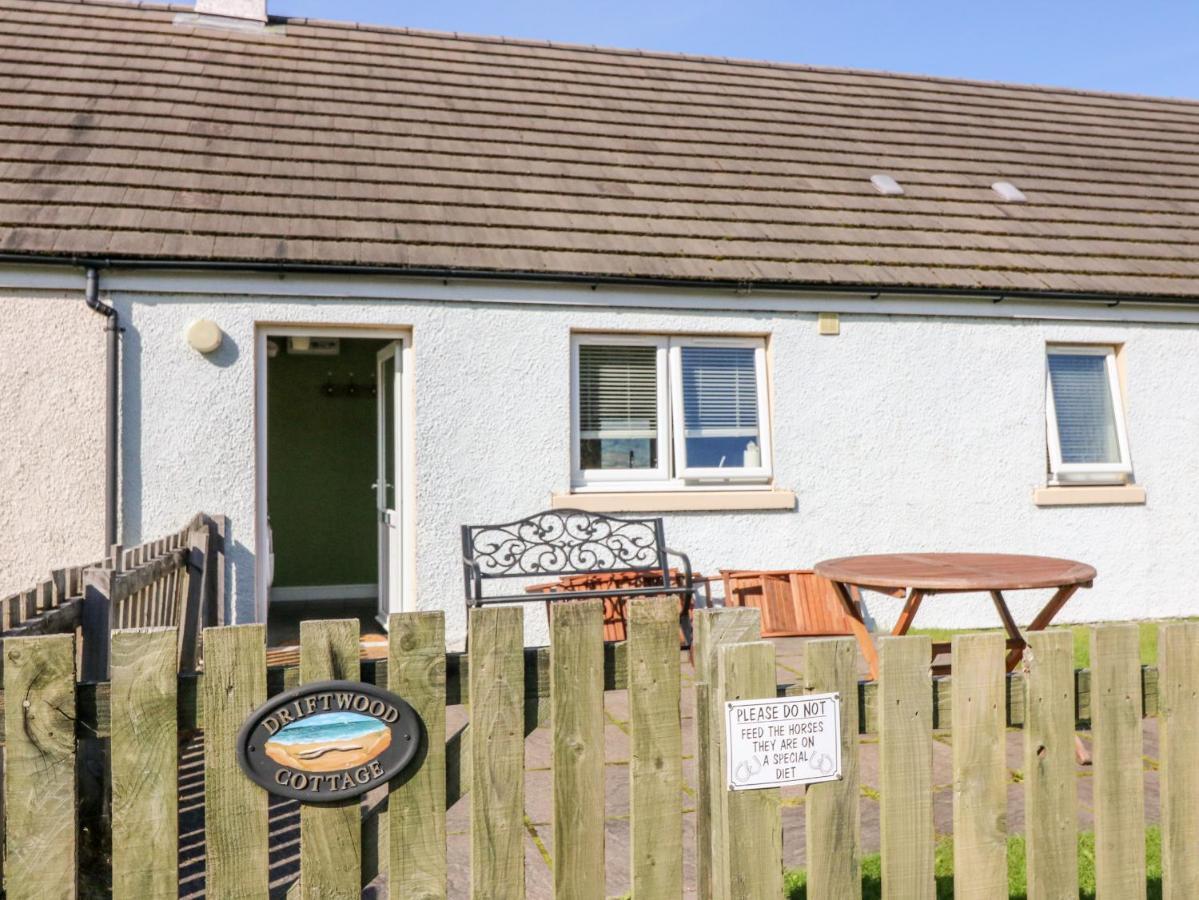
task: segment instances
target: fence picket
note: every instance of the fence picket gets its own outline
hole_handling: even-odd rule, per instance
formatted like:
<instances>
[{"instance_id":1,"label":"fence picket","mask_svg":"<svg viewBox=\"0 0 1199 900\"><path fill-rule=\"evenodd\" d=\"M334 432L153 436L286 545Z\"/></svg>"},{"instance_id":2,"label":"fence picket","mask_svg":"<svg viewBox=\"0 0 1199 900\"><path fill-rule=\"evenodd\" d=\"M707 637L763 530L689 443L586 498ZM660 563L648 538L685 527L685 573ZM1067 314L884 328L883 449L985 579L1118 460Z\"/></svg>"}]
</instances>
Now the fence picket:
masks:
<instances>
[{"instance_id":1,"label":"fence picket","mask_svg":"<svg viewBox=\"0 0 1199 900\"><path fill-rule=\"evenodd\" d=\"M265 627L258 624L205 629L205 673L202 683L205 737L205 810L207 895L213 897L264 898L268 897L268 794L243 775L236 759L236 740L240 727L248 715L266 700Z\"/></svg>"},{"instance_id":2,"label":"fence picket","mask_svg":"<svg viewBox=\"0 0 1199 900\"><path fill-rule=\"evenodd\" d=\"M1005 700L1005 636L996 633L955 636L952 642L953 673L952 700L954 715L952 739L953 773L954 898L987 900L1004 894L1007 889L1007 836L1006 803L1007 775L1004 732Z\"/></svg>"},{"instance_id":3,"label":"fence picket","mask_svg":"<svg viewBox=\"0 0 1199 900\"><path fill-rule=\"evenodd\" d=\"M1024 756L1027 885L1029 900L1060 900L1078 897L1077 820L1077 789L1074 753L1074 698L1073 635L1066 629L1027 633L1028 649L1023 658L1025 691Z\"/></svg>"},{"instance_id":4,"label":"fence picket","mask_svg":"<svg viewBox=\"0 0 1199 900\"><path fill-rule=\"evenodd\" d=\"M929 667L931 640L926 636L888 637L881 640L878 704L880 754L882 890L883 900L932 900L935 894L932 801L932 689Z\"/></svg>"},{"instance_id":5,"label":"fence picket","mask_svg":"<svg viewBox=\"0 0 1199 900\"><path fill-rule=\"evenodd\" d=\"M177 891L178 869L178 765L176 644L174 628L113 632L111 652L112 888L114 898L170 897Z\"/></svg>"},{"instance_id":6,"label":"fence picket","mask_svg":"<svg viewBox=\"0 0 1199 900\"><path fill-rule=\"evenodd\" d=\"M601 900L604 896L604 704L603 681L603 608L600 600L556 604L551 615L551 671L553 811L553 853L554 897L575 900Z\"/></svg>"},{"instance_id":7,"label":"fence picket","mask_svg":"<svg viewBox=\"0 0 1199 900\"><path fill-rule=\"evenodd\" d=\"M76 897L77 891L77 859L75 773L75 659L73 634L5 639L4 646L3 682L6 697L23 699L5 704L5 752L4 809L7 817L5 876L6 897L15 900Z\"/></svg>"},{"instance_id":8,"label":"fence picket","mask_svg":"<svg viewBox=\"0 0 1199 900\"><path fill-rule=\"evenodd\" d=\"M112 570L103 568L89 568L84 571L84 593L81 611L82 646L81 651L81 678L90 681L107 681L109 670L109 646L114 600L114 588L116 576Z\"/></svg>"},{"instance_id":9,"label":"fence picket","mask_svg":"<svg viewBox=\"0 0 1199 900\"><path fill-rule=\"evenodd\" d=\"M782 835L780 793L777 788L729 792L726 778L721 780L725 800L725 829L721 837L725 849L727 880L725 895L732 898L773 898L782 896ZM776 697L774 645L764 641L722 645L718 651L717 692L721 706L720 729L725 729L724 703L733 700ZM722 757L722 771L727 772L727 763ZM654 896L678 896L680 892L675 893Z\"/></svg>"},{"instance_id":10,"label":"fence picket","mask_svg":"<svg viewBox=\"0 0 1199 900\"><path fill-rule=\"evenodd\" d=\"M522 607L479 607L470 611L469 632L471 663L469 668L471 736L470 755L471 779L471 893L476 900L524 900L524 686L523 611Z\"/></svg>"},{"instance_id":11,"label":"fence picket","mask_svg":"<svg viewBox=\"0 0 1199 900\"><path fill-rule=\"evenodd\" d=\"M814 693L837 692L841 698L841 736L842 780L812 785L807 790L805 801L806 823L805 829L808 895L812 897L834 897L849 900L861 897L859 791L857 676L857 645L851 638L811 640L805 644L805 691Z\"/></svg>"},{"instance_id":12,"label":"fence picket","mask_svg":"<svg viewBox=\"0 0 1199 900\"><path fill-rule=\"evenodd\" d=\"M696 682L697 811L696 816L697 854L697 883L699 896L716 900L733 900L724 894L727 879L723 868L724 858L720 836L723 832L723 796L726 786L724 773L721 769L721 749L723 745L723 714L715 688L718 663L717 650L723 644L758 640L760 636L760 611L754 607L699 609L694 613L694 651Z\"/></svg>"},{"instance_id":13,"label":"fence picket","mask_svg":"<svg viewBox=\"0 0 1199 900\"><path fill-rule=\"evenodd\" d=\"M35 615L45 613L54 607L55 603L55 587L54 583L51 579L47 579L39 583L37 590L38 593L34 611Z\"/></svg>"},{"instance_id":14,"label":"fence picket","mask_svg":"<svg viewBox=\"0 0 1199 900\"><path fill-rule=\"evenodd\" d=\"M340 900L356 900L361 894L362 835L359 797L329 803L302 804L300 808L301 853L300 894L304 898ZM359 679L359 623L357 619L301 622L300 682Z\"/></svg>"},{"instance_id":15,"label":"fence picket","mask_svg":"<svg viewBox=\"0 0 1199 900\"><path fill-rule=\"evenodd\" d=\"M420 767L395 779L389 801L388 823L389 845L389 897L445 898L447 894L445 753L446 737L446 687L444 614L440 612L393 614L389 627L388 687L411 704L424 723L426 744L424 755L413 764Z\"/></svg>"},{"instance_id":16,"label":"fence picket","mask_svg":"<svg viewBox=\"0 0 1199 900\"><path fill-rule=\"evenodd\" d=\"M204 598L208 590L209 573L205 561L210 552L211 541L209 531L202 528L189 533L183 588L180 593L176 617L178 628L178 667L181 672L196 671L200 659L199 638L201 632Z\"/></svg>"},{"instance_id":17,"label":"fence picket","mask_svg":"<svg viewBox=\"0 0 1199 900\"><path fill-rule=\"evenodd\" d=\"M1162 625L1159 634L1159 723L1162 866L1162 897L1166 900L1188 900L1199 896L1199 787L1199 623L1185 622Z\"/></svg>"},{"instance_id":18,"label":"fence picket","mask_svg":"<svg viewBox=\"0 0 1199 900\"><path fill-rule=\"evenodd\" d=\"M674 597L635 598L629 605L628 668L628 694L631 729L630 785L632 893L636 897L679 897L682 891L681 736L678 604Z\"/></svg>"},{"instance_id":19,"label":"fence picket","mask_svg":"<svg viewBox=\"0 0 1199 900\"><path fill-rule=\"evenodd\" d=\"M1098 626L1091 634L1091 708L1093 741L1096 892L1097 900L1133 900L1146 897L1145 831L1141 721L1142 706L1139 653L1139 630L1136 623Z\"/></svg>"}]
</instances>

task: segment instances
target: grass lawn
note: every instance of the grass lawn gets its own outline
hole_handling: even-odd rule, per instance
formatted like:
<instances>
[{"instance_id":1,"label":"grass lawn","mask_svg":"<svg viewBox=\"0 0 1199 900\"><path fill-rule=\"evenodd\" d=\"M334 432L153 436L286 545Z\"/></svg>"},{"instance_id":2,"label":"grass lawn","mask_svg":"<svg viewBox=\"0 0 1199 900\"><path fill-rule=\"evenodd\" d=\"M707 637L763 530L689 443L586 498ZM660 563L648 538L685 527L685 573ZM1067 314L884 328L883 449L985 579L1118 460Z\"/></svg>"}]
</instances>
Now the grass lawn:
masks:
<instances>
[{"instance_id":1,"label":"grass lawn","mask_svg":"<svg viewBox=\"0 0 1199 900\"><path fill-rule=\"evenodd\" d=\"M1152 665L1157 663L1158 640L1158 629L1160 621L1139 622L1141 664ZM1069 627L1073 634L1074 644L1074 668L1089 668L1089 657L1090 625L1073 625ZM930 636L933 641L949 641L957 634L974 633L1000 629L973 629L961 630L913 628L909 633Z\"/></svg>"},{"instance_id":2,"label":"grass lawn","mask_svg":"<svg viewBox=\"0 0 1199 900\"><path fill-rule=\"evenodd\" d=\"M1019 834L1008 838L1008 900L1024 900L1027 896L1024 839ZM1086 832L1079 835L1079 900L1093 900L1095 896L1095 872L1094 833ZM953 897L953 847L951 838L944 838L936 844L934 865L937 898L948 900ZM1160 900L1162 895L1161 874L1161 844L1159 827L1151 826L1146 833L1147 888L1149 900ZM873 854L862 858L862 900L878 900L881 896L881 866L879 854ZM808 900L806 888L806 872L800 868L785 873L784 900Z\"/></svg>"}]
</instances>

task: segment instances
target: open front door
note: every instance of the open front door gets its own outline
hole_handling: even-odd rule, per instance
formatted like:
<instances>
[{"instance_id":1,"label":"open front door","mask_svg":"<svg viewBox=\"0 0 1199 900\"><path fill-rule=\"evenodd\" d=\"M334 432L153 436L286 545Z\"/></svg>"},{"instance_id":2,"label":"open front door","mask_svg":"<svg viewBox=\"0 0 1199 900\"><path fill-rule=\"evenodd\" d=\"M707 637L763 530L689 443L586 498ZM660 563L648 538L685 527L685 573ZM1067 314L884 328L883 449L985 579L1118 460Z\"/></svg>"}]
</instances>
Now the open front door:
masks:
<instances>
[{"instance_id":1,"label":"open front door","mask_svg":"<svg viewBox=\"0 0 1199 900\"><path fill-rule=\"evenodd\" d=\"M378 518L378 559L379 569L378 618L385 626L390 613L401 611L402 577L401 485L402 481L400 445L401 419L403 414L401 385L402 343L396 340L377 353L377 380L378 434L377 467L375 487Z\"/></svg>"}]
</instances>

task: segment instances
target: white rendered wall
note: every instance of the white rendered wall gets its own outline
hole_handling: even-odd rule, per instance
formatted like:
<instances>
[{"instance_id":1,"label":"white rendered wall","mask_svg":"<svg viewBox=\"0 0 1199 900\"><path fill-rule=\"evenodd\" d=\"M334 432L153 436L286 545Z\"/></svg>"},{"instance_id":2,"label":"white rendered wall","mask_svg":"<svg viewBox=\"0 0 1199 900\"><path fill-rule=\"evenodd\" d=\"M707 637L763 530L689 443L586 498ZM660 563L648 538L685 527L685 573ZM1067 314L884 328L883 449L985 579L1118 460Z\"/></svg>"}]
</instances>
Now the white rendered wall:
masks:
<instances>
[{"instance_id":1,"label":"white rendered wall","mask_svg":"<svg viewBox=\"0 0 1199 900\"><path fill-rule=\"evenodd\" d=\"M81 274L76 279L76 291L0 290L0 596L29 588L48 577L51 569L93 561L103 556L104 444L104 319L84 306Z\"/></svg>"},{"instance_id":2,"label":"white rendered wall","mask_svg":"<svg viewBox=\"0 0 1199 900\"><path fill-rule=\"evenodd\" d=\"M398 282L373 299L341 297L252 296L253 291L304 293L294 280L248 279L237 296L171 293L167 274L127 279L113 295L125 318L124 539L129 542L179 527L198 508L230 516L232 613L241 622L253 618L255 530L254 337L257 322L410 327L415 360L416 579L419 608L445 608L451 642L465 633L457 526L464 522L502 521L544 508L569 483L569 350L571 329L770 335L776 484L798 494L796 511L666 514L669 543L690 553L697 571L714 573L719 567L793 567L844 554L917 550L1027 552L1078 558L1098 567L1096 586L1071 600L1062 621L1199 615L1190 577L1199 563L1199 546L1192 536L1199 491L1194 448L1199 445L1197 325L988 318L844 313L839 337L818 336L813 312L700 312L404 299L420 293ZM1137 481L1149 491L1145 506L1037 508L1031 493L1045 482L1044 349L1046 341L1112 342L1126 345L1130 437ZM926 599L916 624L961 627L997 625L989 598L951 596ZM226 333L225 344L212 358L199 355L184 342L189 322L213 317ZM881 626L893 622L900 602L868 594L868 610ZM1046 597L1040 593L1011 595L1016 619L1027 622ZM530 642L545 641L542 612L527 606ZM486 288L467 285L458 291L492 297ZM580 293L564 288L564 304Z\"/></svg>"}]
</instances>

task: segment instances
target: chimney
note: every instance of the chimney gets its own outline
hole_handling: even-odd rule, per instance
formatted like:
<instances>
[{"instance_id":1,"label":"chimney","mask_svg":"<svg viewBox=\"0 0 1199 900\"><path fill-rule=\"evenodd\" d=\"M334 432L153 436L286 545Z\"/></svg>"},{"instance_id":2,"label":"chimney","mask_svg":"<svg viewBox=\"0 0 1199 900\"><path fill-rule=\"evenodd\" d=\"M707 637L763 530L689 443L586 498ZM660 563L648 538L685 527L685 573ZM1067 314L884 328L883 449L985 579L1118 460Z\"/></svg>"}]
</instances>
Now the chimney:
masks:
<instances>
[{"instance_id":1,"label":"chimney","mask_svg":"<svg viewBox=\"0 0 1199 900\"><path fill-rule=\"evenodd\" d=\"M267 20L266 0L195 0L195 14L202 16L213 16L236 20L265 24Z\"/></svg>"}]
</instances>

